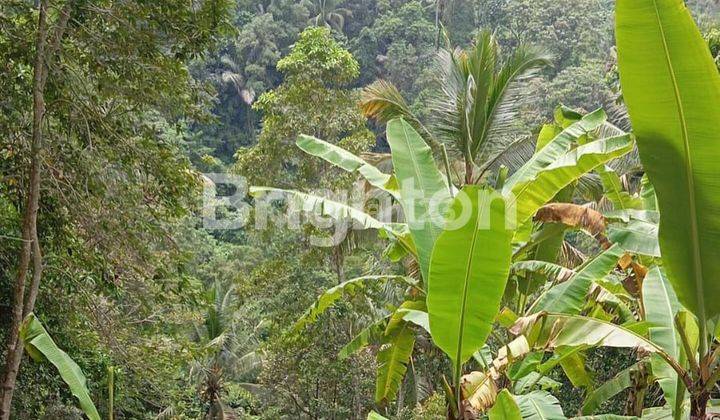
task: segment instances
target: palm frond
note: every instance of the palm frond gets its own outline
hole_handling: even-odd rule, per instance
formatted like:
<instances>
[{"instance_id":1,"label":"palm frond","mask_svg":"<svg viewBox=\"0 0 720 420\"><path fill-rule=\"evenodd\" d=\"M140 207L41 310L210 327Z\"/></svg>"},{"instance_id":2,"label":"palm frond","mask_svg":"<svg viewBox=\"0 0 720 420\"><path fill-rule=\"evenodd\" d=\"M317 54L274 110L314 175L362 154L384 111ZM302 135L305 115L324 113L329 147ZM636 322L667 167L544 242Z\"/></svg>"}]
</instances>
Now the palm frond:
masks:
<instances>
[{"instance_id":1,"label":"palm frond","mask_svg":"<svg viewBox=\"0 0 720 420\"><path fill-rule=\"evenodd\" d=\"M606 122L599 127L594 134L598 138L603 138L619 136L626 134L629 128L629 122L623 122L622 119L618 120L617 112L621 114L621 118L627 119L627 111L622 107L617 105L614 107L616 115L614 119L616 123ZM623 175L641 170L642 168L637 147L635 146L631 152L626 154L621 157L610 162L609 165L618 174ZM611 106L610 110L614 110Z\"/></svg>"},{"instance_id":2,"label":"palm frond","mask_svg":"<svg viewBox=\"0 0 720 420\"><path fill-rule=\"evenodd\" d=\"M507 167L510 174L514 173L521 167L531 158L535 151L535 141L529 136L521 136L503 145L498 145L497 151L495 149L487 151L492 154L479 156L479 158L483 163L480 167L480 176L487 171L497 172L501 166Z\"/></svg>"},{"instance_id":3,"label":"palm frond","mask_svg":"<svg viewBox=\"0 0 720 420\"><path fill-rule=\"evenodd\" d=\"M518 124L517 117L520 108L529 98L527 81L538 75L541 69L551 64L552 55L541 49L525 45L519 45L510 58L498 72L487 105L488 113L487 132L479 145L477 157L486 156L485 149L496 150L500 149L518 137Z\"/></svg>"},{"instance_id":4,"label":"palm frond","mask_svg":"<svg viewBox=\"0 0 720 420\"><path fill-rule=\"evenodd\" d=\"M445 48L438 51L436 62L436 80L439 86L439 92L429 100L429 105L433 116L432 127L437 136L438 140L446 144L449 152L462 155L468 157L470 152L469 144L469 127L467 121L467 111L470 98L468 85L473 82L467 77L467 54L461 49L450 50Z\"/></svg>"},{"instance_id":5,"label":"palm frond","mask_svg":"<svg viewBox=\"0 0 720 420\"><path fill-rule=\"evenodd\" d=\"M576 187L576 194L589 201L597 201L601 199L604 193L603 185L599 176L594 173L588 173L578 179Z\"/></svg>"},{"instance_id":6,"label":"palm frond","mask_svg":"<svg viewBox=\"0 0 720 420\"><path fill-rule=\"evenodd\" d=\"M379 123L385 123L392 119L401 117L407 120L416 119L405 100L397 88L391 83L384 80L377 80L364 88L361 94L360 107L364 115L368 118L376 119Z\"/></svg>"},{"instance_id":7,"label":"palm frond","mask_svg":"<svg viewBox=\"0 0 720 420\"><path fill-rule=\"evenodd\" d=\"M433 129L439 140L450 145L450 150L483 167L487 167L487 161L496 157L520 137L517 127L517 112L525 99L527 80L537 75L539 70L550 63L551 56L543 50L523 45L517 48L506 62L500 64L498 43L492 33L483 30L478 36L472 47L467 50L456 49L452 51L444 49L437 54L437 77L440 91L431 101L430 106L434 113Z\"/></svg>"},{"instance_id":8,"label":"palm frond","mask_svg":"<svg viewBox=\"0 0 720 420\"><path fill-rule=\"evenodd\" d=\"M361 93L359 105L365 117L374 119L378 122L383 124L395 118L403 118L415 128L432 147L439 145L430 132L414 114L398 89L391 83L384 80L377 80L364 88Z\"/></svg>"}]
</instances>

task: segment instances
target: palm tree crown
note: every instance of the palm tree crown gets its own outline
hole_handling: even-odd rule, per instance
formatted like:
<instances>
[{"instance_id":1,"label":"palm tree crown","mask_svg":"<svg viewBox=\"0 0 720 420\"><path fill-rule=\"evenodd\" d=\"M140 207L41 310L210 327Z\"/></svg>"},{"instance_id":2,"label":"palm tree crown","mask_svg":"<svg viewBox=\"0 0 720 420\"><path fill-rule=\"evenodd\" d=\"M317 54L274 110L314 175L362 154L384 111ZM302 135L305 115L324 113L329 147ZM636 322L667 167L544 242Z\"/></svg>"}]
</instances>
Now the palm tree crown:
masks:
<instances>
[{"instance_id":1,"label":"palm tree crown","mask_svg":"<svg viewBox=\"0 0 720 420\"><path fill-rule=\"evenodd\" d=\"M476 166L486 167L518 140L514 133L517 114L525 93L528 79L537 75L540 69L550 64L551 56L542 50L521 43L506 60L501 59L499 46L493 34L487 31L481 31L472 46L467 49L442 48L438 54L436 76L439 88L427 105L433 110L429 128L425 128L413 114L395 87L384 81L376 82L365 89L361 105L366 115L384 121L398 117L403 117L417 127L431 145L444 144L463 157L465 165L465 184L478 181L474 176Z\"/></svg>"}]
</instances>

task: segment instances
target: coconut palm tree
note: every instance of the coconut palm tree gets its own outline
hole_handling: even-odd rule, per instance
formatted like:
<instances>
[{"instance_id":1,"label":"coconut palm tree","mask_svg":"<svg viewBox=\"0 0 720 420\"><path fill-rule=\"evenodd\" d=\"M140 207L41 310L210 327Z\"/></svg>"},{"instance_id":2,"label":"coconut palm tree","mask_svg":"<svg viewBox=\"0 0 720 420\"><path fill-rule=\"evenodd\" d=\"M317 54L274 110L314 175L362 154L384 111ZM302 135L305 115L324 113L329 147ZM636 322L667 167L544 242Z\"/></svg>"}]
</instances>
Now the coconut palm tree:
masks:
<instances>
[{"instance_id":1,"label":"coconut palm tree","mask_svg":"<svg viewBox=\"0 0 720 420\"><path fill-rule=\"evenodd\" d=\"M230 55L226 54L220 57L220 62L222 66L222 71L217 75L217 79L221 84L232 86L245 103L249 105L254 101L255 93L253 89L249 87L245 78L242 73L242 68L236 59Z\"/></svg>"},{"instance_id":2,"label":"coconut palm tree","mask_svg":"<svg viewBox=\"0 0 720 420\"><path fill-rule=\"evenodd\" d=\"M543 50L523 44L519 45L506 59L502 59L497 41L493 34L487 31L481 31L470 48L464 49L445 47L438 52L436 75L439 88L426 104L431 111L430 123L426 126L414 115L400 93L392 84L382 81L375 82L364 90L361 104L365 114L382 122L401 116L415 126L429 144L436 149L443 144L462 158L465 172L464 177L466 185L478 182L487 168L521 139L516 124L518 110L527 92L527 80L537 75L543 67L550 65L551 56Z\"/></svg>"},{"instance_id":3,"label":"coconut palm tree","mask_svg":"<svg viewBox=\"0 0 720 420\"><path fill-rule=\"evenodd\" d=\"M209 404L206 419L217 419L234 418L232 410L223 403L223 392L225 380L241 380L246 377L260 365L260 358L256 350L257 344L252 334L248 333L239 316L237 300L233 286L226 286L218 282L205 292L205 298L208 305L203 324L195 326L195 340L202 345L202 353L195 361L190 371L191 377L197 381L201 398Z\"/></svg>"},{"instance_id":4,"label":"coconut palm tree","mask_svg":"<svg viewBox=\"0 0 720 420\"><path fill-rule=\"evenodd\" d=\"M314 15L310 20L310 23L316 26L326 26L334 29L340 32L343 32L346 17L352 16L352 12L346 8L340 7L342 1L336 0L306 0L302 2L311 10Z\"/></svg>"}]
</instances>

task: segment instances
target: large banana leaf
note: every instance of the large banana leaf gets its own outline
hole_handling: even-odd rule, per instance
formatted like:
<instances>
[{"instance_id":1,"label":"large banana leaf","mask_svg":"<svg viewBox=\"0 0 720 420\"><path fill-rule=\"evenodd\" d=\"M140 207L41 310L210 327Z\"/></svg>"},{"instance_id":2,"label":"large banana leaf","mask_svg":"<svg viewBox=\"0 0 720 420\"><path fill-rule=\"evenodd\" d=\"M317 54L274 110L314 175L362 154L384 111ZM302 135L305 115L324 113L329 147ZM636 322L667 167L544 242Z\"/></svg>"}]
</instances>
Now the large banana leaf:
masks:
<instances>
[{"instance_id":1,"label":"large banana leaf","mask_svg":"<svg viewBox=\"0 0 720 420\"><path fill-rule=\"evenodd\" d=\"M389 281L393 281L406 284L415 287L416 281L410 277L395 275L375 275L373 276L364 276L348 280L327 290L319 296L315 303L309 308L305 312L295 323L294 328L297 331L312 323L339 299L346 295L351 296L362 291L367 287L367 283L377 284Z\"/></svg>"},{"instance_id":2,"label":"large banana leaf","mask_svg":"<svg viewBox=\"0 0 720 420\"><path fill-rule=\"evenodd\" d=\"M524 334L533 348L550 349L565 347L603 347L630 348L639 349L649 353L658 355L678 372L686 373L677 360L673 358L663 349L636 332L628 328L598 319L581 316L552 313L538 313L528 317L520 318L510 330L513 334Z\"/></svg>"},{"instance_id":3,"label":"large banana leaf","mask_svg":"<svg viewBox=\"0 0 720 420\"><path fill-rule=\"evenodd\" d=\"M514 262L511 267L511 271L516 274L524 272L541 275L552 281L562 283L576 275L575 271L554 263L544 261L532 260Z\"/></svg>"},{"instance_id":4,"label":"large banana leaf","mask_svg":"<svg viewBox=\"0 0 720 420\"><path fill-rule=\"evenodd\" d=\"M564 420L568 418L564 414L559 402L553 395L545 391L533 391L527 394L515 396L516 401L520 409L523 420Z\"/></svg>"},{"instance_id":5,"label":"large banana leaf","mask_svg":"<svg viewBox=\"0 0 720 420\"><path fill-rule=\"evenodd\" d=\"M320 215L330 217L336 220L352 220L356 224L355 228L370 229L387 229L389 225L378 220L361 210L343 203L327 198L292 190L288 190L269 187L252 186L249 193L254 197L260 197L267 194L276 194L280 196L292 199L303 211L310 212L319 212Z\"/></svg>"},{"instance_id":6,"label":"large banana leaf","mask_svg":"<svg viewBox=\"0 0 720 420\"><path fill-rule=\"evenodd\" d=\"M593 378L587 370L585 364L585 360L584 353L565 350L571 353L567 356L562 358L559 363L572 385L577 388L587 388L593 386Z\"/></svg>"},{"instance_id":7,"label":"large banana leaf","mask_svg":"<svg viewBox=\"0 0 720 420\"><path fill-rule=\"evenodd\" d=\"M444 210L450 198L450 190L436 164L433 157L431 149L409 123L401 119L394 119L387 123L387 139L392 151L392 160L400 191L400 201L404 210L405 216L417 249L419 263L423 279L427 281L431 254L436 240L442 229L442 220L444 216Z\"/></svg>"},{"instance_id":8,"label":"large banana leaf","mask_svg":"<svg viewBox=\"0 0 720 420\"><path fill-rule=\"evenodd\" d=\"M608 228L608 237L610 241L619 245L627 251L634 253L655 257L660 257L660 249L658 243L658 225L640 220L632 220L626 225L613 225Z\"/></svg>"},{"instance_id":9,"label":"large banana leaf","mask_svg":"<svg viewBox=\"0 0 720 420\"><path fill-rule=\"evenodd\" d=\"M508 208L515 208L517 225L520 226L529 220L537 210L552 199L564 188L585 174L613 159L628 153L633 148L633 140L628 134L623 136L613 137L596 140L573 149L556 159L551 164L540 170L534 178L517 182L509 189L504 187L504 194L509 204Z\"/></svg>"},{"instance_id":10,"label":"large banana leaf","mask_svg":"<svg viewBox=\"0 0 720 420\"><path fill-rule=\"evenodd\" d=\"M673 358L680 361L681 349L680 340L676 331L674 320L681 307L671 286L659 267L655 267L648 272L643 282L642 291L643 305L645 309L646 320L652 324L649 330L649 336L652 341L666 351ZM676 372L655 355L651 360L653 374L658 380L659 384L663 391L665 400L677 415L681 414L681 408L685 393L685 389Z\"/></svg>"},{"instance_id":11,"label":"large banana leaf","mask_svg":"<svg viewBox=\"0 0 720 420\"><path fill-rule=\"evenodd\" d=\"M35 315L31 313L25 319L21 327L20 336L28 353L35 361L40 361L44 358L51 362L57 369L61 377L69 387L71 392L77 399L84 413L92 420L100 420L100 416L90 397L86 382L86 378L78 365L62 350L57 346Z\"/></svg>"},{"instance_id":12,"label":"large banana leaf","mask_svg":"<svg viewBox=\"0 0 720 420\"><path fill-rule=\"evenodd\" d=\"M250 186L249 193L256 198L268 195L273 195L291 200L296 207L306 212L314 212L319 215L329 217L336 221L352 221L353 225L349 228L361 230L370 229L378 229L380 237L393 239L405 251L415 255L416 251L415 245L407 232L407 225L400 223L387 223L380 221L358 208L328 198L293 190L289 190L270 187Z\"/></svg>"},{"instance_id":13,"label":"large banana leaf","mask_svg":"<svg viewBox=\"0 0 720 420\"><path fill-rule=\"evenodd\" d=\"M626 210L613 210L604 212L603 214L608 221L621 221L625 223L628 223L634 220L641 221L657 225L659 221L659 212L653 210L624 209Z\"/></svg>"},{"instance_id":14,"label":"large banana leaf","mask_svg":"<svg viewBox=\"0 0 720 420\"><path fill-rule=\"evenodd\" d=\"M465 362L485 343L500 305L505 288L511 260L511 232L505 229L505 204L502 198L491 190L466 185L453 202L449 214L470 216L461 223L449 216L446 230L439 237L434 248L430 270L427 301L432 339L454 362L456 366Z\"/></svg>"},{"instance_id":15,"label":"large banana leaf","mask_svg":"<svg viewBox=\"0 0 720 420\"><path fill-rule=\"evenodd\" d=\"M488 413L489 420L522 420L520 408L513 397L506 388L498 394L495 403Z\"/></svg>"},{"instance_id":16,"label":"large banana leaf","mask_svg":"<svg viewBox=\"0 0 720 420\"><path fill-rule=\"evenodd\" d=\"M406 372L408 364L412 355L415 339L415 333L407 322L403 322L386 335L384 343L377 355L377 364L378 362L376 385L375 400L378 405L385 405L395 399L397 392Z\"/></svg>"},{"instance_id":17,"label":"large banana leaf","mask_svg":"<svg viewBox=\"0 0 720 420\"><path fill-rule=\"evenodd\" d=\"M427 332L430 333L429 321L429 317L427 312L415 309L410 309L400 308L397 312L401 315L403 320L411 323L416 325L420 327Z\"/></svg>"},{"instance_id":18,"label":"large banana leaf","mask_svg":"<svg viewBox=\"0 0 720 420\"><path fill-rule=\"evenodd\" d=\"M582 309L593 282L603 278L617 265L618 261L625 252L618 245L614 245L588 263L568 280L551 288L540 296L528 310L528 314L544 311L571 314L579 314Z\"/></svg>"},{"instance_id":19,"label":"large banana leaf","mask_svg":"<svg viewBox=\"0 0 720 420\"><path fill-rule=\"evenodd\" d=\"M616 32L621 83L644 167L655 188L661 216L659 238L664 266L681 303L697 315L704 327L705 321L720 313L720 258L716 257L720 244L720 184L719 168L720 156L720 105L720 76L708 48L683 0L618 0L616 6Z\"/></svg>"},{"instance_id":20,"label":"large banana leaf","mask_svg":"<svg viewBox=\"0 0 720 420\"><path fill-rule=\"evenodd\" d=\"M397 184L393 176L384 173L361 158L342 148L311 136L304 135L300 135L295 144L301 149L307 153L321 158L334 165L348 172L357 172L365 178L370 184L395 196L397 193Z\"/></svg>"},{"instance_id":21,"label":"large banana leaf","mask_svg":"<svg viewBox=\"0 0 720 420\"><path fill-rule=\"evenodd\" d=\"M535 389L536 386L543 390L556 390L561 387L563 384L539 373L534 370L513 383L513 392L519 394L523 394Z\"/></svg>"},{"instance_id":22,"label":"large banana leaf","mask_svg":"<svg viewBox=\"0 0 720 420\"><path fill-rule=\"evenodd\" d=\"M633 372L637 371L639 364L634 364L628 368L624 369L615 376L598 387L588 394L581 408L582 414L588 415L593 413L605 402L629 387L633 385Z\"/></svg>"},{"instance_id":23,"label":"large banana leaf","mask_svg":"<svg viewBox=\"0 0 720 420\"><path fill-rule=\"evenodd\" d=\"M372 323L360 331L349 343L342 347L338 354L338 359L342 360L346 359L375 340L379 341L379 339L383 336L387 319L387 317L378 320Z\"/></svg>"},{"instance_id":24,"label":"large banana leaf","mask_svg":"<svg viewBox=\"0 0 720 420\"><path fill-rule=\"evenodd\" d=\"M643 202L643 208L652 211L657 211L658 206L657 203L657 199L654 187L650 181L646 172L641 179L641 187L640 196Z\"/></svg>"},{"instance_id":25,"label":"large banana leaf","mask_svg":"<svg viewBox=\"0 0 720 420\"><path fill-rule=\"evenodd\" d=\"M525 164L506 180L504 191L506 193L512 190L516 184L534 179L540 171L554 162L563 155L568 152L575 141L582 136L600 127L606 120L606 113L600 109L586 115L579 121L572 124L562 131L549 141L542 139L547 137L548 130L541 131L538 141L539 144L548 142L536 152Z\"/></svg>"}]
</instances>

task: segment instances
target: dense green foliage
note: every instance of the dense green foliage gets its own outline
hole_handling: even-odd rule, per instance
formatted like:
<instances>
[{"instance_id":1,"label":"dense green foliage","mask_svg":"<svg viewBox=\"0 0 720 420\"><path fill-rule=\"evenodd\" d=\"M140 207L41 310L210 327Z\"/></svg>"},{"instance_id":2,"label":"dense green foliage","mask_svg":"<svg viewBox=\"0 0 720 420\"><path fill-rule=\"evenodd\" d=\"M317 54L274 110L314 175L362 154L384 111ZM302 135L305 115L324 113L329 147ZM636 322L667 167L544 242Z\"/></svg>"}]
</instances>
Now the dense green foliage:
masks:
<instances>
[{"instance_id":1,"label":"dense green foliage","mask_svg":"<svg viewBox=\"0 0 720 420\"><path fill-rule=\"evenodd\" d=\"M579 0L573 3L545 0L247 0L162 1L6 0L0 7L0 342L8 342L32 163L39 158L41 174L37 228L42 274L37 303L21 330L26 352L15 387L11 419L52 419L103 418L132 419L170 418L327 419L562 418L600 413L682 419L714 397L717 304L717 128L720 57L720 6L711 0L687 1L700 30L688 14L677 19L671 6L680 0L617 0ZM243 176L254 189L244 200L254 217L265 194L279 191L286 200L266 207L277 215L299 204L301 225L214 230L203 227L202 190L210 181L201 174L221 172ZM49 4L42 150L36 156L32 140L39 11L35 3ZM442 228L452 221L431 200L456 198L456 211L466 193L473 203L472 222L455 231ZM354 210L312 192L320 188L357 188L375 197ZM429 215L442 223L389 223L378 214L375 198L393 197L393 214ZM327 247L315 243L334 234L310 217L319 210L325 220L353 220L357 228ZM511 230L501 229L502 205L511 206L520 223ZM641 13L650 3L661 5L654 20ZM407 179L420 188L420 201L401 183ZM492 221L490 230L475 229L485 218ZM218 209L221 217L236 217L232 209ZM475 201L480 190L493 196Z\"/></svg>"}]
</instances>

